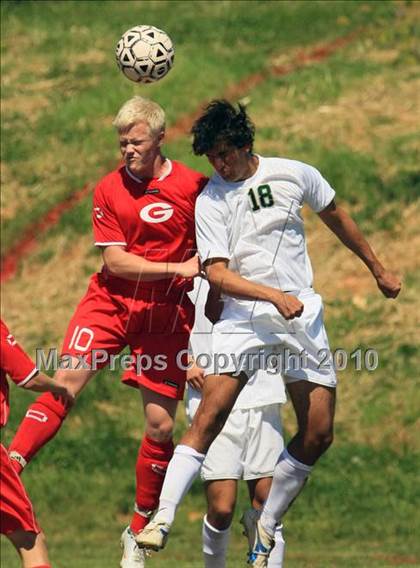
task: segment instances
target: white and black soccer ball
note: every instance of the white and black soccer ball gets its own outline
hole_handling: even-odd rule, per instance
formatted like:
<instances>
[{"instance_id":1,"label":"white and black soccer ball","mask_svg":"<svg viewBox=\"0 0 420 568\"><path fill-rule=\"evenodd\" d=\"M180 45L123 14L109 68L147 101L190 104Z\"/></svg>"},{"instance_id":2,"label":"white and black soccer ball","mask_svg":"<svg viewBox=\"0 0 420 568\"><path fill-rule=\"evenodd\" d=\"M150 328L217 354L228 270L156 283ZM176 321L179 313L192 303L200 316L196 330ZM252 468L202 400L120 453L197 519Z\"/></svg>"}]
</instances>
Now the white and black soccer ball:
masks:
<instances>
[{"instance_id":1,"label":"white and black soccer ball","mask_svg":"<svg viewBox=\"0 0 420 568\"><path fill-rule=\"evenodd\" d=\"M171 40L165 32L153 26L145 25L140 25L130 29L123 34L116 47L116 58L118 66L126 77L131 80L140 83L150 83L155 82L163 78L173 66L174 56L174 48Z\"/></svg>"}]
</instances>

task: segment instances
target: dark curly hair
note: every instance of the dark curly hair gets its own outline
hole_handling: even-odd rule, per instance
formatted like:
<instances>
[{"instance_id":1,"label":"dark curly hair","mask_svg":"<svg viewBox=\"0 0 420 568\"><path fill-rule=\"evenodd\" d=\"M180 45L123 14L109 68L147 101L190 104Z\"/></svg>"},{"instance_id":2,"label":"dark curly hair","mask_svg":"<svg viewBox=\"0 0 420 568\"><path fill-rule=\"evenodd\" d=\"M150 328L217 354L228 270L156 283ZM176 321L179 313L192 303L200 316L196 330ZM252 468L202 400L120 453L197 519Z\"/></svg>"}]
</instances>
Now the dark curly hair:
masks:
<instances>
[{"instance_id":1,"label":"dark curly hair","mask_svg":"<svg viewBox=\"0 0 420 568\"><path fill-rule=\"evenodd\" d=\"M249 118L243 105L238 104L238 110L230 103L226 100L213 100L208 104L203 113L195 122L192 128L191 132L193 136L193 150L196 155L202 155L207 153L214 147L216 143L224 142L237 148L242 148L248 145L252 151L255 132L255 126Z\"/></svg>"}]
</instances>

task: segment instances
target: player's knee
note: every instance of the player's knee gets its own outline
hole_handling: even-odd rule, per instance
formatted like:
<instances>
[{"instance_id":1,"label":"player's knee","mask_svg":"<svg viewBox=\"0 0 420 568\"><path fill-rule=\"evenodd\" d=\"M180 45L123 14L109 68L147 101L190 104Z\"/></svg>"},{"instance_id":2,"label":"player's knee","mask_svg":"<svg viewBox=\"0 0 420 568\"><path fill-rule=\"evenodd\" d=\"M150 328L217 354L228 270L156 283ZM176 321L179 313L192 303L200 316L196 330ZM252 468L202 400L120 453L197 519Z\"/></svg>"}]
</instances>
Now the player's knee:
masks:
<instances>
[{"instance_id":1,"label":"player's knee","mask_svg":"<svg viewBox=\"0 0 420 568\"><path fill-rule=\"evenodd\" d=\"M46 547L46 540L45 533L42 531L37 535L36 540L36 546L44 548Z\"/></svg>"},{"instance_id":2,"label":"player's knee","mask_svg":"<svg viewBox=\"0 0 420 568\"><path fill-rule=\"evenodd\" d=\"M332 445L334 436L333 433L333 429L332 425L327 425L324 427L319 429L317 433L317 435L318 443L323 452L324 452Z\"/></svg>"},{"instance_id":3,"label":"player's knee","mask_svg":"<svg viewBox=\"0 0 420 568\"><path fill-rule=\"evenodd\" d=\"M234 504L217 502L209 505L207 514L207 518L210 524L215 528L219 530L225 530L231 525L233 517L234 511Z\"/></svg>"},{"instance_id":4,"label":"player's knee","mask_svg":"<svg viewBox=\"0 0 420 568\"><path fill-rule=\"evenodd\" d=\"M257 493L252 500L252 507L258 510L260 510L262 509L267 497L263 498L259 495Z\"/></svg>"},{"instance_id":5,"label":"player's knee","mask_svg":"<svg viewBox=\"0 0 420 568\"><path fill-rule=\"evenodd\" d=\"M320 455L327 451L327 450L331 445L333 441L333 432L332 428L326 427L324 428L320 428L311 432L307 433L306 438L306 445L310 447L318 455Z\"/></svg>"},{"instance_id":6,"label":"player's knee","mask_svg":"<svg viewBox=\"0 0 420 568\"><path fill-rule=\"evenodd\" d=\"M158 421L154 420L149 420L146 426L146 433L148 437L155 441L160 443L164 443L168 442L172 439L173 433L173 428L174 424L172 419L166 419Z\"/></svg>"}]
</instances>

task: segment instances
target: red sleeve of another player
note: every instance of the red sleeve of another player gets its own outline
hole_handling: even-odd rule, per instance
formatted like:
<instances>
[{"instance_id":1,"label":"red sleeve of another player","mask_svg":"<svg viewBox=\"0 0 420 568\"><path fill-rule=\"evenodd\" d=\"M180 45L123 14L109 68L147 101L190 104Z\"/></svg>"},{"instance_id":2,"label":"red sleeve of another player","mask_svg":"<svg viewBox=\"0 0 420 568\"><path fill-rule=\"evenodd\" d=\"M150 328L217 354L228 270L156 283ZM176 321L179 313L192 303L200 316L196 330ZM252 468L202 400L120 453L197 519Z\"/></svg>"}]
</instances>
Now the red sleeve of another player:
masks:
<instances>
[{"instance_id":1,"label":"red sleeve of another player","mask_svg":"<svg viewBox=\"0 0 420 568\"><path fill-rule=\"evenodd\" d=\"M1 322L1 367L6 373L18 386L22 386L38 373L38 370L32 360L17 343L15 339L3 322Z\"/></svg>"},{"instance_id":2,"label":"red sleeve of another player","mask_svg":"<svg viewBox=\"0 0 420 568\"><path fill-rule=\"evenodd\" d=\"M100 182L94 192L92 217L94 237L96 246L120 245L124 246L127 244L126 239L110 203L107 198L104 186Z\"/></svg>"},{"instance_id":3,"label":"red sleeve of another player","mask_svg":"<svg viewBox=\"0 0 420 568\"><path fill-rule=\"evenodd\" d=\"M198 196L202 191L206 185L208 181L208 178L196 172L194 172L194 177L192 178L191 183L192 187L194 187L195 191L189 193L189 198L194 208L195 206L196 200Z\"/></svg>"}]
</instances>

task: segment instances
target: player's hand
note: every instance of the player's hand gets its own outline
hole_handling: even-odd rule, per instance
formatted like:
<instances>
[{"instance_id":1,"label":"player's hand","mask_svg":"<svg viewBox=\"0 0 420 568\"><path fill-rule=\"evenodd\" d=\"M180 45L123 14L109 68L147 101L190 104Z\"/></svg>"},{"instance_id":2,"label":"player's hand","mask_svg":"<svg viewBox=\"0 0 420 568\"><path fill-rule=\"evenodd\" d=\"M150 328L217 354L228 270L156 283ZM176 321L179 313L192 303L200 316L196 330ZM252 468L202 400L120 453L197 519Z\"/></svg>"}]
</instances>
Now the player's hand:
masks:
<instances>
[{"instance_id":1,"label":"player's hand","mask_svg":"<svg viewBox=\"0 0 420 568\"><path fill-rule=\"evenodd\" d=\"M198 391L202 390L204 382L204 372L202 368L197 365L194 361L190 361L190 366L187 371L186 379L189 385Z\"/></svg>"},{"instance_id":2,"label":"player's hand","mask_svg":"<svg viewBox=\"0 0 420 568\"><path fill-rule=\"evenodd\" d=\"M291 320L297 317L300 317L303 312L304 308L303 303L294 296L280 291L272 302L275 306L281 315L287 320Z\"/></svg>"},{"instance_id":3,"label":"player's hand","mask_svg":"<svg viewBox=\"0 0 420 568\"><path fill-rule=\"evenodd\" d=\"M76 397L74 393L67 387L63 385L57 385L56 390L54 394L59 397L62 401L66 408L70 408L74 405Z\"/></svg>"},{"instance_id":4,"label":"player's hand","mask_svg":"<svg viewBox=\"0 0 420 568\"><path fill-rule=\"evenodd\" d=\"M198 255L196 255L185 262L179 264L179 275L185 278L193 278L201 274L201 266L200 261Z\"/></svg>"},{"instance_id":5,"label":"player's hand","mask_svg":"<svg viewBox=\"0 0 420 568\"><path fill-rule=\"evenodd\" d=\"M400 292L402 284L400 279L396 275L386 270L376 277L377 285L385 297L390 298L396 298Z\"/></svg>"}]
</instances>

